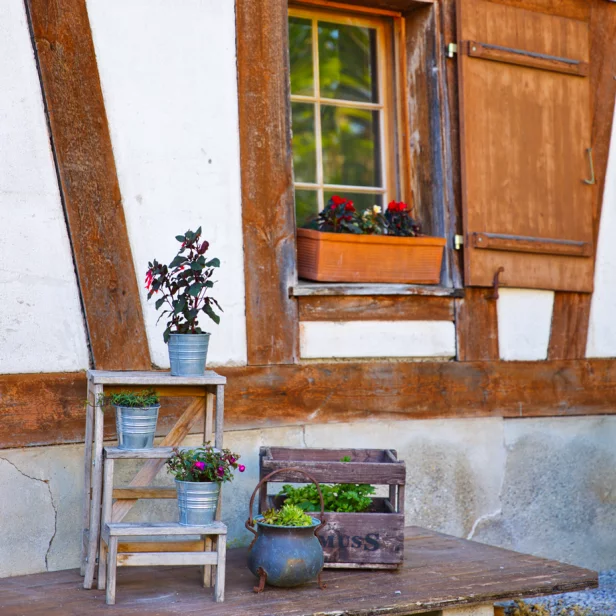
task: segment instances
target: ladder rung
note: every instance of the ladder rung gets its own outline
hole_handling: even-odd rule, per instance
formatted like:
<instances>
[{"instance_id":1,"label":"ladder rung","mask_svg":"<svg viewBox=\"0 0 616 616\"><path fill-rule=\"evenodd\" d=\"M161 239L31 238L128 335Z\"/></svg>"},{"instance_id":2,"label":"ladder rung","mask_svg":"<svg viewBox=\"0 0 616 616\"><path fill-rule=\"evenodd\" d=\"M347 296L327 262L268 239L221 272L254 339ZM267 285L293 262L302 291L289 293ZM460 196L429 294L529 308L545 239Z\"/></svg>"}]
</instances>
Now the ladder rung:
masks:
<instances>
[{"instance_id":1,"label":"ladder rung","mask_svg":"<svg viewBox=\"0 0 616 616\"><path fill-rule=\"evenodd\" d=\"M122 486L113 489L113 499L177 499L177 492L175 487L168 487L146 486L140 487Z\"/></svg>"}]
</instances>

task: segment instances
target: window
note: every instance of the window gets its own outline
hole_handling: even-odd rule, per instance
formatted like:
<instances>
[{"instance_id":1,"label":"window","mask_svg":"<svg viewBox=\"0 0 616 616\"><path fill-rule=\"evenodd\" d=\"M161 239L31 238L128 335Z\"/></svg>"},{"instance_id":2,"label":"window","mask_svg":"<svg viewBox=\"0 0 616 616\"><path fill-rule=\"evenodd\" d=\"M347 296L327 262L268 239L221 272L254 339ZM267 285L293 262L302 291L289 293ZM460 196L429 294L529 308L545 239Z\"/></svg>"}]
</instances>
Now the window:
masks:
<instances>
[{"instance_id":1,"label":"window","mask_svg":"<svg viewBox=\"0 0 616 616\"><path fill-rule=\"evenodd\" d=\"M359 211L403 196L397 171L394 67L393 22L387 18L294 8L289 10L289 40L295 201L297 226L302 226L315 217L332 195L339 194L352 199Z\"/></svg>"}]
</instances>

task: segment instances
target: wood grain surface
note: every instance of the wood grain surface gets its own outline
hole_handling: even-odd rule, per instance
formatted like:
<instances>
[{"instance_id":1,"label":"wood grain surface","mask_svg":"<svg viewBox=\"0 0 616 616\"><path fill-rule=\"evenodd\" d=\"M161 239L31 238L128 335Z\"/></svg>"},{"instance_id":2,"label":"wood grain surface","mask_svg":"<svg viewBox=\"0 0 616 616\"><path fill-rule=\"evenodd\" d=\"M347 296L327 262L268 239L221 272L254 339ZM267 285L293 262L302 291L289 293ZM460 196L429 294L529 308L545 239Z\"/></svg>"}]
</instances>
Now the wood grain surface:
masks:
<instances>
[{"instance_id":1,"label":"wood grain surface","mask_svg":"<svg viewBox=\"0 0 616 616\"><path fill-rule=\"evenodd\" d=\"M151 369L151 363L137 284L97 65L85 0L27 0L26 4L32 29L52 144L85 316L94 365L98 368L114 370Z\"/></svg>"},{"instance_id":2,"label":"wood grain surface","mask_svg":"<svg viewBox=\"0 0 616 616\"><path fill-rule=\"evenodd\" d=\"M276 589L268 586L262 595L255 595L252 590L256 580L247 568L245 548L228 551L226 601L221 604L214 604L212 590L201 588L199 568L152 568L120 570L118 574L116 607L105 606L103 593L81 591L79 571L73 570L9 578L0 580L0 611L3 616L88 616L95 614L110 616L182 615L187 616L312 616L327 614L342 616L401 616L539 595L545 595L598 587L597 573L568 565L452 537L417 527L408 527L405 533L405 564L397 571L326 570L322 577L328 588L320 591L315 582L293 589Z\"/></svg>"},{"instance_id":3,"label":"wood grain surface","mask_svg":"<svg viewBox=\"0 0 616 616\"><path fill-rule=\"evenodd\" d=\"M490 298L493 290L482 288L467 287L465 291L465 297L455 300L455 316L457 340L457 357L459 361L497 361L499 357L498 324L497 313L497 301Z\"/></svg>"},{"instance_id":4,"label":"wood grain surface","mask_svg":"<svg viewBox=\"0 0 616 616\"><path fill-rule=\"evenodd\" d=\"M224 368L217 369L229 379L226 393L225 424L226 430L318 423L459 417L539 417L613 414L616 408L616 362L609 359L523 362L479 361L451 362L355 362L313 363L302 365ZM85 426L85 376L81 373L31 375L1 375L0 381L0 448L6 448L76 442L83 442ZM164 435L186 408L191 398L166 399L159 413L158 435ZM112 413L105 413L105 438L115 438L115 420ZM195 425L194 430L202 433L202 425Z\"/></svg>"}]
</instances>

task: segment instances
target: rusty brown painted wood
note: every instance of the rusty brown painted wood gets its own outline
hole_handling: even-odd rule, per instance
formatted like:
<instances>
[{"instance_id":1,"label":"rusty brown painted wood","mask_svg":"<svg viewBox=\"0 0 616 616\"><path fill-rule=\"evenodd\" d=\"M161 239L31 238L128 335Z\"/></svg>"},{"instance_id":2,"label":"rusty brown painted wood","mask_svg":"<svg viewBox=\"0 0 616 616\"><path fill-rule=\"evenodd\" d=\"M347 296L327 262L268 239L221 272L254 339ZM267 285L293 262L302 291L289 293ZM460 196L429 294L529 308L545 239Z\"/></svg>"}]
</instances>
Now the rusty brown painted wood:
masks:
<instances>
[{"instance_id":1,"label":"rusty brown painted wood","mask_svg":"<svg viewBox=\"0 0 616 616\"><path fill-rule=\"evenodd\" d=\"M457 344L457 360L462 361L487 361L499 359L497 308L497 302L493 299L489 299L492 292L490 289L476 288L465 288L465 297L455 300Z\"/></svg>"},{"instance_id":2,"label":"rusty brown painted wood","mask_svg":"<svg viewBox=\"0 0 616 616\"><path fill-rule=\"evenodd\" d=\"M436 320L453 321L453 299L444 297L400 296L377 296L326 296L302 297L298 298L300 321L344 321L367 320Z\"/></svg>"},{"instance_id":3,"label":"rusty brown painted wood","mask_svg":"<svg viewBox=\"0 0 616 616\"><path fill-rule=\"evenodd\" d=\"M548 359L573 359L585 357L590 314L591 294L569 293L555 293L550 337L548 351Z\"/></svg>"},{"instance_id":4,"label":"rusty brown painted wood","mask_svg":"<svg viewBox=\"0 0 616 616\"><path fill-rule=\"evenodd\" d=\"M152 368L137 284L97 65L85 0L26 0L34 39L44 99L51 132L51 139L86 318L94 365L99 368L119 370Z\"/></svg>"},{"instance_id":5,"label":"rusty brown painted wood","mask_svg":"<svg viewBox=\"0 0 616 616\"><path fill-rule=\"evenodd\" d=\"M476 361L456 362L354 362L258 367L219 368L219 372L228 377L226 396L225 425L228 430L314 423L459 417L539 417L614 414L616 407L616 361L607 359L524 362ZM0 448L6 448L76 442L83 442L85 415L85 375L76 374L0 375ZM168 401L161 407L159 435L164 435L182 413L190 399L178 399L177 403ZM105 437L113 438L115 434L113 413L105 413ZM202 433L202 424L193 429Z\"/></svg>"},{"instance_id":6,"label":"rusty brown painted wood","mask_svg":"<svg viewBox=\"0 0 616 616\"><path fill-rule=\"evenodd\" d=\"M248 363L255 365L292 363L297 360L299 335L296 302L289 297L289 287L296 281L295 262L295 230L291 148L290 139L290 100L288 88L287 27L287 0L246 0L237 4L236 26L237 30L238 82L242 197L246 299L247 351Z\"/></svg>"},{"instance_id":7,"label":"rusty brown painted wood","mask_svg":"<svg viewBox=\"0 0 616 616\"><path fill-rule=\"evenodd\" d=\"M295 616L312 616L334 612L341 616L369 616L376 613L386 616L399 616L488 603L510 599L552 594L598 587L598 578L595 572L564 564L444 535L417 527L409 527L405 533L405 564L396 572L328 569L322 576L329 589L320 590L315 582L293 592L269 587L257 598L252 591L255 579L246 566L246 549L236 549L228 551L226 600L219 605L212 601L212 592L201 588L199 568L138 568L122 571L118 587L118 607L105 606L103 594L79 590L80 577L77 570L61 571L0 580L0 606L3 616L32 616L43 613L52 616L104 614L110 616L147 616L155 603L157 614L200 614L204 616L264 616L274 614L287 614Z\"/></svg>"}]
</instances>

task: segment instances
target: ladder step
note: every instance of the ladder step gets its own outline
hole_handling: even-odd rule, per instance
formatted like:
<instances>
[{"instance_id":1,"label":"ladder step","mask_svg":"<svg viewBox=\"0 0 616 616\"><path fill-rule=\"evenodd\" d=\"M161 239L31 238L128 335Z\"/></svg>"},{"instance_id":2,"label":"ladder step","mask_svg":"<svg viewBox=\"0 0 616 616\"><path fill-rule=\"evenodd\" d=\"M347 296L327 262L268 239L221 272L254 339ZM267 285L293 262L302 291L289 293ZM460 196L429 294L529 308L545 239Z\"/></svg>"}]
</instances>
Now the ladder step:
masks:
<instances>
[{"instance_id":1,"label":"ladder step","mask_svg":"<svg viewBox=\"0 0 616 616\"><path fill-rule=\"evenodd\" d=\"M105 534L109 536L153 536L176 535L227 535L227 528L225 524L221 522L214 522L208 525L185 526L178 523L109 523L105 525Z\"/></svg>"},{"instance_id":2,"label":"ladder step","mask_svg":"<svg viewBox=\"0 0 616 616\"><path fill-rule=\"evenodd\" d=\"M166 541L161 539L157 541L133 541L125 542L123 541L118 544L118 553L164 552L204 552L204 540L186 541Z\"/></svg>"},{"instance_id":3,"label":"ladder step","mask_svg":"<svg viewBox=\"0 0 616 616\"><path fill-rule=\"evenodd\" d=\"M218 556L216 552L193 552L189 553L177 552L160 552L156 553L122 553L117 555L117 566L162 566L167 565L171 566L192 565L216 565L218 560Z\"/></svg>"},{"instance_id":4,"label":"ladder step","mask_svg":"<svg viewBox=\"0 0 616 616\"><path fill-rule=\"evenodd\" d=\"M114 488L112 494L114 499L177 499L177 492L175 487L146 486L142 487L120 486L121 487Z\"/></svg>"},{"instance_id":5,"label":"ladder step","mask_svg":"<svg viewBox=\"0 0 616 616\"><path fill-rule=\"evenodd\" d=\"M156 447L148 449L125 449L117 447L104 447L104 455L110 459L165 459L171 456L173 452L173 447Z\"/></svg>"}]
</instances>

